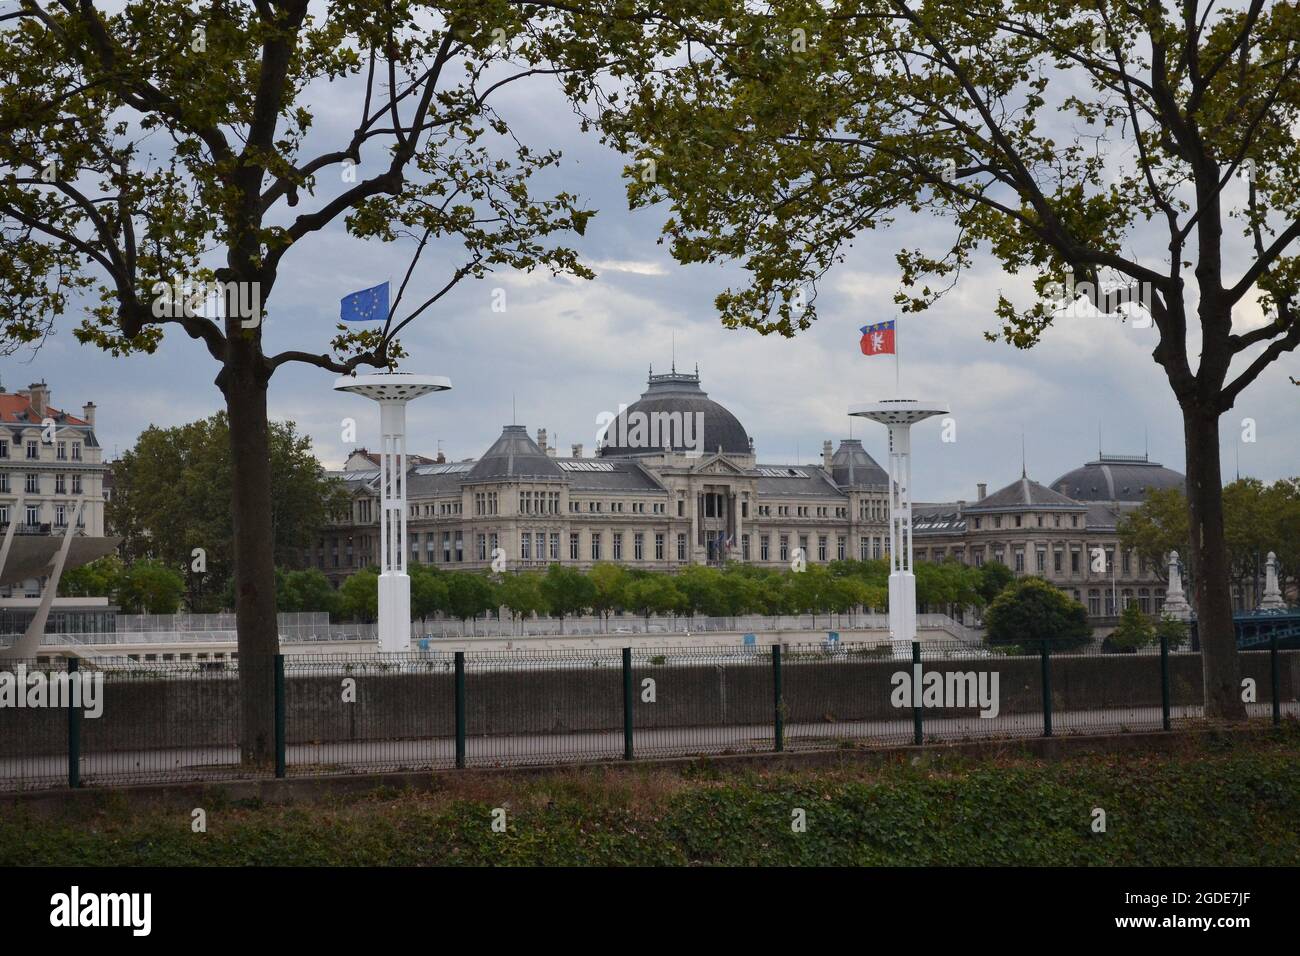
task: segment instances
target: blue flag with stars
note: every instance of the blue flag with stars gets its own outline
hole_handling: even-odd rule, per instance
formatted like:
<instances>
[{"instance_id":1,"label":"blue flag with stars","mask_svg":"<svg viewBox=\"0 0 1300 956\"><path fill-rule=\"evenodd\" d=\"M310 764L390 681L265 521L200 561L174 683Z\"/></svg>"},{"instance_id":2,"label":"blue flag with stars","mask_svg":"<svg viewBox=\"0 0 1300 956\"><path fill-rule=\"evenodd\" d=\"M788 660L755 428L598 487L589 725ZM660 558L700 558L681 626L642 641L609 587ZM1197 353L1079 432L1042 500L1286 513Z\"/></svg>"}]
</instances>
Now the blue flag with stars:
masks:
<instances>
[{"instance_id":1,"label":"blue flag with stars","mask_svg":"<svg viewBox=\"0 0 1300 956\"><path fill-rule=\"evenodd\" d=\"M340 319L344 322L387 321L389 313L389 283L385 282L376 286L349 294L341 299Z\"/></svg>"}]
</instances>

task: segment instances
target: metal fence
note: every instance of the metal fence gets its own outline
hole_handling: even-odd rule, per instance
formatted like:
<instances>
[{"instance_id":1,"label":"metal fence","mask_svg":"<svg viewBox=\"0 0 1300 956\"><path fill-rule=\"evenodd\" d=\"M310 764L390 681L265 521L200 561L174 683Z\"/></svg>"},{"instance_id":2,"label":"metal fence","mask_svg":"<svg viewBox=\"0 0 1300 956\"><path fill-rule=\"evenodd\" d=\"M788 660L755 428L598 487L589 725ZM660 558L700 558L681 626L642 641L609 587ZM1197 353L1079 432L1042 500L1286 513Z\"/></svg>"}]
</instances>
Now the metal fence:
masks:
<instances>
[{"instance_id":1,"label":"metal fence","mask_svg":"<svg viewBox=\"0 0 1300 956\"><path fill-rule=\"evenodd\" d=\"M501 766L736 753L903 745L930 742L1169 729L1202 716L1201 654L1158 648L1151 653L1105 654L1094 648L1031 647L994 650L954 640L917 643L701 646L347 656L304 655L275 657L275 680L264 684L276 707L275 759L260 767L241 765L240 664L232 661L146 663L0 661L0 789L18 789L295 775ZM1300 716L1300 652L1274 648L1241 653L1243 676L1257 690L1247 709L1254 720Z\"/></svg>"}]
</instances>

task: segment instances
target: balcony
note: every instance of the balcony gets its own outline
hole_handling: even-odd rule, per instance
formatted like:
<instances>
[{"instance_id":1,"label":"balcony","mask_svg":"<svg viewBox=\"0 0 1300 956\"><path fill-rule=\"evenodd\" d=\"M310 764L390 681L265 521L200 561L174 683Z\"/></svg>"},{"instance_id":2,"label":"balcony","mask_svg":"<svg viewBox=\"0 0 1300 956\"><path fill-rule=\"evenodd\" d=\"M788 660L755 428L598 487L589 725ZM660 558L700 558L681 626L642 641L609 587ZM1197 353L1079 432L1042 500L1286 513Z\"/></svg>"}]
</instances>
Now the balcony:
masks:
<instances>
[{"instance_id":1,"label":"balcony","mask_svg":"<svg viewBox=\"0 0 1300 956\"><path fill-rule=\"evenodd\" d=\"M51 535L52 527L50 523L31 524L27 523L17 523L15 530L15 534L20 535ZM9 522L0 522L0 534L7 533L9 526Z\"/></svg>"}]
</instances>

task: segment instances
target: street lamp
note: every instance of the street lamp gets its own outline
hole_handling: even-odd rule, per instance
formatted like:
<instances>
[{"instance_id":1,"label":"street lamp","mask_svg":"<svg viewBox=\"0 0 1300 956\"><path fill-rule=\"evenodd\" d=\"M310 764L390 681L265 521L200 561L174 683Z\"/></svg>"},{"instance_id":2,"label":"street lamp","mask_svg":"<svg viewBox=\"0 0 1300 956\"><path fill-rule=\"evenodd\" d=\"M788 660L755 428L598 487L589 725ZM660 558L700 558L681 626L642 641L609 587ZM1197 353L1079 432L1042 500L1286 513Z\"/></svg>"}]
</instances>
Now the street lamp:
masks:
<instances>
[{"instance_id":1,"label":"street lamp","mask_svg":"<svg viewBox=\"0 0 1300 956\"><path fill-rule=\"evenodd\" d=\"M340 377L334 384L334 390L357 394L379 403L381 432L380 471L380 557L381 573L378 585L379 648L381 652L409 651L411 624L410 601L410 580L406 572L407 549L406 466L406 403L429 393L449 390L452 386L447 377L392 372Z\"/></svg>"}]
</instances>

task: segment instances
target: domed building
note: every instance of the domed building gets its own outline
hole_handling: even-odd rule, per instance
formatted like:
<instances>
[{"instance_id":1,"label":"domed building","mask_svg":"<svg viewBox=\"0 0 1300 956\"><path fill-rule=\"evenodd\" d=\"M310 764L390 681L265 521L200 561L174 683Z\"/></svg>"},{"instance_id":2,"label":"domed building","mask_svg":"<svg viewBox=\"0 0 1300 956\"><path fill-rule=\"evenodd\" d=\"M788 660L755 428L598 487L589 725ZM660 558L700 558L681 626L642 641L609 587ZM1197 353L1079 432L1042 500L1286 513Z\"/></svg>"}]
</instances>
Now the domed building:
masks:
<instances>
[{"instance_id":1,"label":"domed building","mask_svg":"<svg viewBox=\"0 0 1300 956\"><path fill-rule=\"evenodd\" d=\"M508 424L479 457L456 462L412 458L407 480L409 561L462 570L490 567L494 554L504 554L508 568L543 568L553 562L583 567L607 560L650 571L732 561L786 568L801 553L808 563L886 558L889 544L889 477L860 440L824 441L818 464L763 464L749 432L736 414L707 395L698 373L650 373L639 399L608 416L594 455L575 443L566 455L549 442L545 427L532 434L524 425ZM980 484L974 501L914 505L913 547L915 561L1003 562L1018 575L1042 575L1084 604L1094 618L1110 618L1129 600L1156 614L1165 596L1161 574L1120 549L1117 524L1124 511L1137 507L1147 489L1182 486L1183 476L1143 457L1103 455L1045 485L1023 476L989 495ZM308 558L336 582L372 561L378 541L378 470L369 456L357 452L338 475L354 490L352 518L327 531Z\"/></svg>"},{"instance_id":2,"label":"domed building","mask_svg":"<svg viewBox=\"0 0 1300 956\"><path fill-rule=\"evenodd\" d=\"M888 534L888 477L857 440L824 441L820 464L769 465L758 462L751 437L738 417L703 391L699 374L674 369L650 376L640 398L608 418L594 456L575 443L567 456L550 444L544 427L533 438L523 425L507 425L480 458L456 462L421 460L408 471L408 537L411 562L466 568L488 567L499 548L512 568L614 561L645 569L670 569L688 564L736 561L788 566L800 549L808 562L884 556ZM373 560L379 477L371 457L356 452L338 475L353 490L353 514L319 541L308 560L336 581Z\"/></svg>"},{"instance_id":3,"label":"domed building","mask_svg":"<svg viewBox=\"0 0 1300 956\"><path fill-rule=\"evenodd\" d=\"M1106 503L1118 506L1141 504L1149 490L1185 489L1186 476L1149 460L1147 456L1100 455L1098 459L1066 473L1050 484L1052 489L1077 501Z\"/></svg>"},{"instance_id":4,"label":"domed building","mask_svg":"<svg viewBox=\"0 0 1300 956\"><path fill-rule=\"evenodd\" d=\"M1159 615L1165 598L1164 569L1151 566L1121 547L1118 526L1124 514L1140 506L1148 490L1185 487L1184 476L1143 456L1101 455L1045 486L1029 478L1022 468L1021 478L991 494L979 483L974 501L915 505L914 544L916 560L961 560L978 566L989 560L1005 563L1017 575L1041 575L1085 605L1091 618L1112 618L1134 601L1145 613Z\"/></svg>"},{"instance_id":5,"label":"domed building","mask_svg":"<svg viewBox=\"0 0 1300 956\"><path fill-rule=\"evenodd\" d=\"M671 373L656 375L651 370L646 390L637 402L622 408L606 428L606 438L597 453L603 457L621 457L669 452L702 454L706 452L745 457L753 455L753 444L739 420L725 407L710 399L701 388L697 367L695 374L677 373L675 367Z\"/></svg>"}]
</instances>

